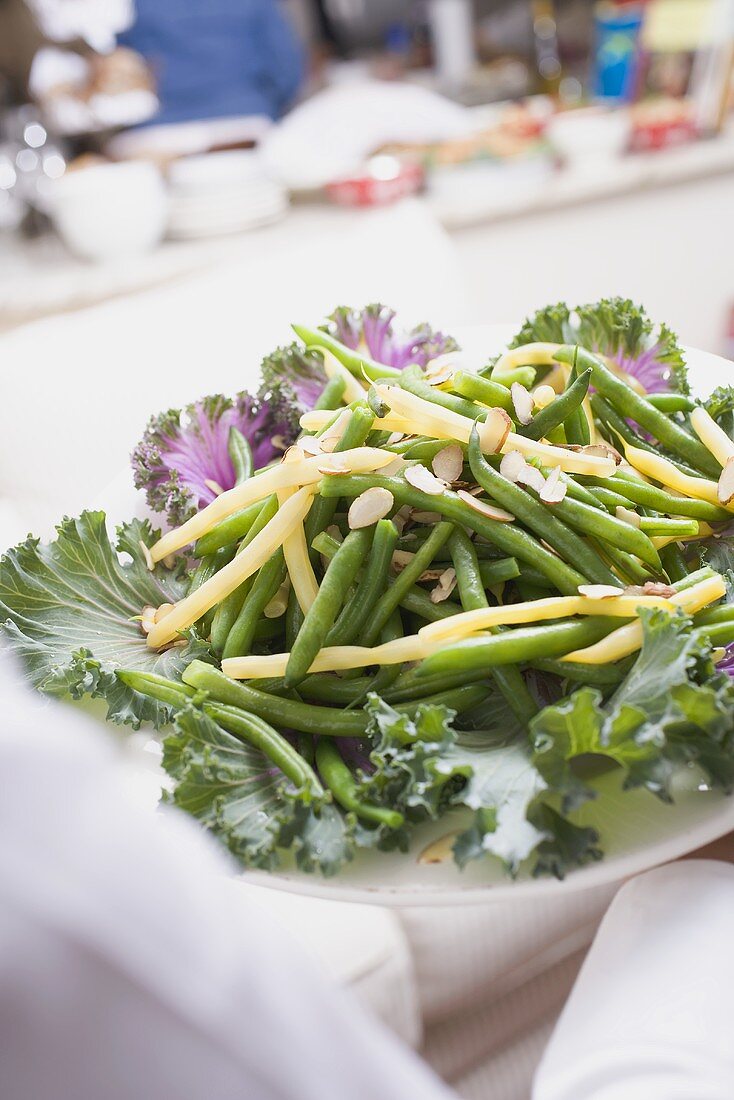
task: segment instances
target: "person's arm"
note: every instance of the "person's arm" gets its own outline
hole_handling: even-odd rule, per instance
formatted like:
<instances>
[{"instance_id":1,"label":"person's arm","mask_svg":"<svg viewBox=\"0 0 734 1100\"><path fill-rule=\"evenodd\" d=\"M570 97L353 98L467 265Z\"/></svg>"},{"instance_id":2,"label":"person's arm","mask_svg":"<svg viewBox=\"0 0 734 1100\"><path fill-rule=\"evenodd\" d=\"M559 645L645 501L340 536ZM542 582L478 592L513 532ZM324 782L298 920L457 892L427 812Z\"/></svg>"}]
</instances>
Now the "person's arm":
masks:
<instances>
[{"instance_id":1,"label":"person's arm","mask_svg":"<svg viewBox=\"0 0 734 1100\"><path fill-rule=\"evenodd\" d=\"M646 873L623 886L606 914L537 1072L532 1100L729 1100L734 1094L734 1042L732 1038L732 992L734 988L734 869L723 862L694 861L670 864Z\"/></svg>"},{"instance_id":2,"label":"person's arm","mask_svg":"<svg viewBox=\"0 0 734 1100\"><path fill-rule=\"evenodd\" d=\"M175 810L153 813L157 780L151 773L147 792L113 736L79 712L52 702L42 706L14 684L0 657L0 1016L0 1055L4 1096L38 1100L136 1100L142 1096L183 1100L376 1100L450 1100L443 1086L345 992L331 985L266 913L246 904L228 860L197 824Z\"/></svg>"}]
</instances>

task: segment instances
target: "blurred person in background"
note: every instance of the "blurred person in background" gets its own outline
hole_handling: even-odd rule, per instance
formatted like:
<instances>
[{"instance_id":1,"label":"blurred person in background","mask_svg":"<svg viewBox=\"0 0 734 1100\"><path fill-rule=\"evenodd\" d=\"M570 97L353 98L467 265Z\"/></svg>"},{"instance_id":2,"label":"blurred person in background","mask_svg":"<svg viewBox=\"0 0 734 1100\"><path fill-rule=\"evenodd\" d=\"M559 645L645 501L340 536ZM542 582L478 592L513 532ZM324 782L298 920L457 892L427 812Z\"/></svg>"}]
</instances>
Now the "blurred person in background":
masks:
<instances>
[{"instance_id":1,"label":"blurred person in background","mask_svg":"<svg viewBox=\"0 0 734 1100\"><path fill-rule=\"evenodd\" d=\"M304 79L304 51L278 0L208 0L205 4L192 0L136 0L134 22L117 40L145 57L155 77L161 106L151 124L164 125L195 121L250 117L279 118L294 100Z\"/></svg>"}]
</instances>

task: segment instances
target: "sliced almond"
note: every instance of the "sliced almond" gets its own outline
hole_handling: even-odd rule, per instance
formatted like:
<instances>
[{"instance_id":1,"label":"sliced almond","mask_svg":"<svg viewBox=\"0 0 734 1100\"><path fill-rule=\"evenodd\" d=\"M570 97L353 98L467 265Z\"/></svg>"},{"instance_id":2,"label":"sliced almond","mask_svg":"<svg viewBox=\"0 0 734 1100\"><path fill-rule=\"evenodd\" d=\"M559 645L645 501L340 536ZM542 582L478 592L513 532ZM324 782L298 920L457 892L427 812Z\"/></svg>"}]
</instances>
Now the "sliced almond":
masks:
<instances>
[{"instance_id":1,"label":"sliced almond","mask_svg":"<svg viewBox=\"0 0 734 1100\"><path fill-rule=\"evenodd\" d=\"M442 521L442 517L441 513L430 511L413 510L411 518L415 523L421 524L434 525Z\"/></svg>"},{"instance_id":2,"label":"sliced almond","mask_svg":"<svg viewBox=\"0 0 734 1100\"><path fill-rule=\"evenodd\" d=\"M612 458L616 465L620 465L622 461L622 456L619 451L609 444L603 443L595 443L576 448L579 452L593 457Z\"/></svg>"},{"instance_id":3,"label":"sliced almond","mask_svg":"<svg viewBox=\"0 0 734 1100\"><path fill-rule=\"evenodd\" d=\"M515 521L515 515L488 503L478 499L470 493L460 489L456 495L474 510L487 517L495 520L499 522L510 523Z\"/></svg>"},{"instance_id":4,"label":"sliced almond","mask_svg":"<svg viewBox=\"0 0 734 1100\"><path fill-rule=\"evenodd\" d=\"M157 623L173 610L175 606L173 603L163 603L155 610L154 619L155 623Z\"/></svg>"},{"instance_id":5,"label":"sliced almond","mask_svg":"<svg viewBox=\"0 0 734 1100\"><path fill-rule=\"evenodd\" d=\"M394 460L380 470L380 474L384 476L394 476L402 473L405 467L405 461L401 456L397 456Z\"/></svg>"},{"instance_id":6,"label":"sliced almond","mask_svg":"<svg viewBox=\"0 0 734 1100\"><path fill-rule=\"evenodd\" d=\"M615 508L615 515L617 519L631 526L639 529L641 524L641 517L633 510L620 505Z\"/></svg>"},{"instance_id":7,"label":"sliced almond","mask_svg":"<svg viewBox=\"0 0 734 1100\"><path fill-rule=\"evenodd\" d=\"M560 466L555 466L551 471L547 477L543 486L539 491L539 496L542 501L549 504L561 503L567 494L567 483L561 479L561 470Z\"/></svg>"},{"instance_id":8,"label":"sliced almond","mask_svg":"<svg viewBox=\"0 0 734 1100\"><path fill-rule=\"evenodd\" d=\"M392 568L399 572L401 570L411 563L415 555L413 552L402 550L395 550L392 556L391 563Z\"/></svg>"},{"instance_id":9,"label":"sliced almond","mask_svg":"<svg viewBox=\"0 0 734 1100\"><path fill-rule=\"evenodd\" d=\"M422 464L407 467L405 471L405 478L412 486L429 495L440 495L445 492L447 485L445 481L437 477Z\"/></svg>"},{"instance_id":10,"label":"sliced almond","mask_svg":"<svg viewBox=\"0 0 734 1100\"><path fill-rule=\"evenodd\" d=\"M717 496L720 502L725 505L729 504L734 496L734 457L730 457L727 461L719 478L717 489Z\"/></svg>"},{"instance_id":11,"label":"sliced almond","mask_svg":"<svg viewBox=\"0 0 734 1100\"><path fill-rule=\"evenodd\" d=\"M508 480L516 484L519 480L519 478L527 465L525 458L518 450L512 450L504 455L500 463L499 470L500 474Z\"/></svg>"},{"instance_id":12,"label":"sliced almond","mask_svg":"<svg viewBox=\"0 0 734 1100\"><path fill-rule=\"evenodd\" d=\"M281 463L286 464L303 460L303 452L299 443L296 443L286 449L281 458Z\"/></svg>"},{"instance_id":13,"label":"sliced almond","mask_svg":"<svg viewBox=\"0 0 734 1100\"><path fill-rule=\"evenodd\" d=\"M317 468L322 475L337 475L346 473L348 470L346 463L342 460L340 460L338 455L334 455L324 462L325 463Z\"/></svg>"},{"instance_id":14,"label":"sliced almond","mask_svg":"<svg viewBox=\"0 0 734 1100\"><path fill-rule=\"evenodd\" d=\"M434 569L428 569L423 572L418 579L421 582L426 582L438 580L442 575L445 569L441 568Z\"/></svg>"},{"instance_id":15,"label":"sliced almond","mask_svg":"<svg viewBox=\"0 0 734 1100\"><path fill-rule=\"evenodd\" d=\"M545 384L541 384L534 390L532 394L535 406L539 409L543 409L553 402L557 395L553 387Z\"/></svg>"},{"instance_id":16,"label":"sliced almond","mask_svg":"<svg viewBox=\"0 0 734 1100\"><path fill-rule=\"evenodd\" d=\"M436 387L444 384L450 381L453 377L453 370L450 366L446 366L432 373L426 372L425 378L429 385Z\"/></svg>"},{"instance_id":17,"label":"sliced almond","mask_svg":"<svg viewBox=\"0 0 734 1100\"><path fill-rule=\"evenodd\" d=\"M370 526L386 516L394 506L394 497L390 491L381 487L373 487L368 489L353 500L348 511L348 526L353 530Z\"/></svg>"},{"instance_id":18,"label":"sliced almond","mask_svg":"<svg viewBox=\"0 0 734 1100\"><path fill-rule=\"evenodd\" d=\"M352 410L348 408L344 408L334 422L325 429L321 437L322 440L334 441L335 444L340 441L344 433L352 418Z\"/></svg>"},{"instance_id":19,"label":"sliced almond","mask_svg":"<svg viewBox=\"0 0 734 1100\"><path fill-rule=\"evenodd\" d=\"M518 422L523 425L529 424L532 418L534 405L534 401L532 396L525 386L517 382L513 382L511 386L511 398Z\"/></svg>"},{"instance_id":20,"label":"sliced almond","mask_svg":"<svg viewBox=\"0 0 734 1100\"><path fill-rule=\"evenodd\" d=\"M444 448L435 455L432 462L432 468L435 475L447 483L452 483L459 479L463 470L464 458L462 449L455 443Z\"/></svg>"},{"instance_id":21,"label":"sliced almond","mask_svg":"<svg viewBox=\"0 0 734 1100\"><path fill-rule=\"evenodd\" d=\"M484 422L477 424L481 449L485 453L498 453L504 444L512 427L512 421L504 409L491 407Z\"/></svg>"},{"instance_id":22,"label":"sliced almond","mask_svg":"<svg viewBox=\"0 0 734 1100\"><path fill-rule=\"evenodd\" d=\"M406 438L405 433L398 432L391 433L386 442L386 446L391 446L401 441Z\"/></svg>"},{"instance_id":23,"label":"sliced almond","mask_svg":"<svg viewBox=\"0 0 734 1100\"><path fill-rule=\"evenodd\" d=\"M431 591L430 596L431 602L435 604L445 601L451 594L456 586L457 580L454 568L448 568L440 574L438 585Z\"/></svg>"},{"instance_id":24,"label":"sliced almond","mask_svg":"<svg viewBox=\"0 0 734 1100\"><path fill-rule=\"evenodd\" d=\"M454 831L440 837L426 846L420 853L417 858L417 862L422 865L427 865L444 863L452 858L453 854L453 848L459 832Z\"/></svg>"},{"instance_id":25,"label":"sliced almond","mask_svg":"<svg viewBox=\"0 0 734 1100\"><path fill-rule=\"evenodd\" d=\"M148 605L143 608L140 620L141 628L144 634L149 634L155 625L156 621L156 609L153 607Z\"/></svg>"},{"instance_id":26,"label":"sliced almond","mask_svg":"<svg viewBox=\"0 0 734 1100\"><path fill-rule=\"evenodd\" d=\"M587 585L582 585L578 586L578 592L581 596L592 599L604 599L618 597L624 594L624 589L610 585L600 584L591 584Z\"/></svg>"},{"instance_id":27,"label":"sliced almond","mask_svg":"<svg viewBox=\"0 0 734 1100\"><path fill-rule=\"evenodd\" d=\"M141 539L139 545L148 570L152 572L154 570L155 566L150 549Z\"/></svg>"},{"instance_id":28,"label":"sliced almond","mask_svg":"<svg viewBox=\"0 0 734 1100\"><path fill-rule=\"evenodd\" d=\"M305 454L313 456L322 453L324 449L323 445L325 441L324 439L316 436L309 436L307 435L298 440L297 447Z\"/></svg>"},{"instance_id":29,"label":"sliced almond","mask_svg":"<svg viewBox=\"0 0 734 1100\"><path fill-rule=\"evenodd\" d=\"M545 479L539 469L526 462L518 477L518 483L525 485L533 489L540 495L545 485Z\"/></svg>"}]
</instances>

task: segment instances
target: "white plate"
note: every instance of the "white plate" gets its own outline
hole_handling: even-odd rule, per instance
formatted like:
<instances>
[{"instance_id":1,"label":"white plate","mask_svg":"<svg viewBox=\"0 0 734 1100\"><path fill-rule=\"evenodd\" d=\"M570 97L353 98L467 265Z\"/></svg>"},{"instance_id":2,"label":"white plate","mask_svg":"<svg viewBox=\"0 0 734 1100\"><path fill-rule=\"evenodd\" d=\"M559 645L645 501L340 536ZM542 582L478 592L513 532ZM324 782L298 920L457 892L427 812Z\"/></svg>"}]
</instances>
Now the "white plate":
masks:
<instances>
[{"instance_id":1,"label":"white plate","mask_svg":"<svg viewBox=\"0 0 734 1100\"><path fill-rule=\"evenodd\" d=\"M451 862L434 865L420 865L415 858L429 841L462 824L460 814L417 829L410 853L364 852L332 879L303 874L294 869L275 873L245 872L245 878L262 886L337 900L395 906L454 905L473 904L524 898L541 902L544 897L619 881L685 854L734 830L734 799L715 793L681 789L671 807L645 791L619 792L619 778L613 775L605 778L604 797L584 807L584 820L600 828L605 859L571 872L563 882L550 878L534 879L524 870L515 881L509 879L493 859L472 863L462 872ZM480 366L500 350L515 326L480 326L456 331L467 365ZM686 349L693 390L706 395L732 372L732 363L710 353ZM133 491L129 475L120 476L104 497L110 518L116 523L137 511L146 514L141 497Z\"/></svg>"}]
</instances>

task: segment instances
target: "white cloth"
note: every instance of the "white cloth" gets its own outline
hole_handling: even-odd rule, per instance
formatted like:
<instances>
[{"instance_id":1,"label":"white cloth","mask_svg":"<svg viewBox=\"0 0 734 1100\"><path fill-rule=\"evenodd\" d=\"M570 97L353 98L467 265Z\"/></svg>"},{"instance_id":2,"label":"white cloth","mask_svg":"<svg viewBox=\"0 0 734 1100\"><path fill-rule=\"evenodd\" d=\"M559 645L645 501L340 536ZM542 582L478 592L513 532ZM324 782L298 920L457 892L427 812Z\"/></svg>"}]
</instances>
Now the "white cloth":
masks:
<instances>
[{"instance_id":1,"label":"white cloth","mask_svg":"<svg viewBox=\"0 0 734 1100\"><path fill-rule=\"evenodd\" d=\"M734 1094L734 1044L732 1040L732 1003L734 999L734 868L724 863L702 861L671 864L644 874L623 887L608 910L537 1072L533 1100L729 1100Z\"/></svg>"},{"instance_id":2,"label":"white cloth","mask_svg":"<svg viewBox=\"0 0 734 1100\"><path fill-rule=\"evenodd\" d=\"M229 874L232 868L197 825L171 809L155 815L137 799L123 754L115 752L114 740L58 704L38 705L15 687L0 663L3 715L0 726L0 1059L5 1100L133 1100L143 1095L180 1100L326 1100L419 1097L423 1100L447 1100L446 1088L346 993L329 984L267 912L260 912Z\"/></svg>"}]
</instances>

